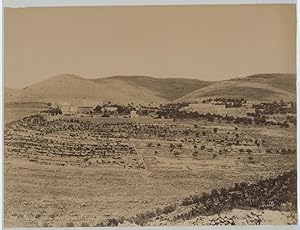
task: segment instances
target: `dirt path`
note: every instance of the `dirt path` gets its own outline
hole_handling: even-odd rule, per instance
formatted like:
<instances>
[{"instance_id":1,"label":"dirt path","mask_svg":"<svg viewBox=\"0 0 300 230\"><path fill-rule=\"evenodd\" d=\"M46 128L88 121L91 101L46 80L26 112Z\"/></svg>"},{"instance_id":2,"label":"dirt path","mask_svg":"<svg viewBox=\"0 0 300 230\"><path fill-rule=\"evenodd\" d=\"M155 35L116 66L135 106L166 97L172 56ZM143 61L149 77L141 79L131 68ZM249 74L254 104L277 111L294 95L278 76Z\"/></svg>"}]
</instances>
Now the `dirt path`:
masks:
<instances>
[{"instance_id":1,"label":"dirt path","mask_svg":"<svg viewBox=\"0 0 300 230\"><path fill-rule=\"evenodd\" d=\"M148 170L148 168L143 157L139 152L136 147L134 142L131 138L130 141L135 150L137 154L140 158L143 163L145 171L146 170Z\"/></svg>"}]
</instances>

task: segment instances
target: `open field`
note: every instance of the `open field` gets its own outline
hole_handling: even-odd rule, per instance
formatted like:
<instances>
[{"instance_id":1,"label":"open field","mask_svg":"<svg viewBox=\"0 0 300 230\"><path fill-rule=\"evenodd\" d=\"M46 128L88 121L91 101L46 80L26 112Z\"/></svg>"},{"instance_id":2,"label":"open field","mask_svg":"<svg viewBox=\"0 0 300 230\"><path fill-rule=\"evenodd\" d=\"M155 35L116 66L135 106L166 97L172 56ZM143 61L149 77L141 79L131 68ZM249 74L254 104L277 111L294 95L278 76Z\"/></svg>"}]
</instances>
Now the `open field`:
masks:
<instances>
[{"instance_id":1,"label":"open field","mask_svg":"<svg viewBox=\"0 0 300 230\"><path fill-rule=\"evenodd\" d=\"M13 121L20 119L24 117L38 113L42 110L47 109L49 106L45 103L5 103L4 114L4 120L5 124L10 122Z\"/></svg>"},{"instance_id":2,"label":"open field","mask_svg":"<svg viewBox=\"0 0 300 230\"><path fill-rule=\"evenodd\" d=\"M80 226L84 225L95 226L109 218L116 217L130 218L140 213L175 203L192 194L199 194L223 187L229 187L236 183L253 182L278 175L294 168L296 163L296 146L295 127L286 128L229 124L204 121L180 121L145 119L127 119L51 116L36 115L6 125L5 134L5 227L62 226ZM282 147L291 151L282 152ZM275 150L267 153L268 149Z\"/></svg>"}]
</instances>

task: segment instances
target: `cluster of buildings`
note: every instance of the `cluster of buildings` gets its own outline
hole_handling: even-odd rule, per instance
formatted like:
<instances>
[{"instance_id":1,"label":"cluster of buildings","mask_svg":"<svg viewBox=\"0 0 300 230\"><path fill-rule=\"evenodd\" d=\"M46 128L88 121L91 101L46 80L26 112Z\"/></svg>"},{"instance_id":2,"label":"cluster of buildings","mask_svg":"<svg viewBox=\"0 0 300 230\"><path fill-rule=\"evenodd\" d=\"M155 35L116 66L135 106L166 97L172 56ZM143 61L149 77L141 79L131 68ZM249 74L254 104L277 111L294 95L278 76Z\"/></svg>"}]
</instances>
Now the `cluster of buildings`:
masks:
<instances>
[{"instance_id":1,"label":"cluster of buildings","mask_svg":"<svg viewBox=\"0 0 300 230\"><path fill-rule=\"evenodd\" d=\"M118 107L120 106L116 105L111 105L111 103L104 103L103 100L99 100L99 102L97 103L87 103L85 98L84 98L81 104L77 105L65 102L61 103L57 102L53 104L53 108L57 108L60 109L62 115L66 115L85 114L89 115L94 114L117 115L119 115ZM135 118L139 116L136 110L132 109L134 110L130 110L130 112L127 117L134 118Z\"/></svg>"},{"instance_id":2,"label":"cluster of buildings","mask_svg":"<svg viewBox=\"0 0 300 230\"><path fill-rule=\"evenodd\" d=\"M56 103L56 107L60 108L61 111L63 115L72 115L78 113L84 114L88 114L93 112L94 106L90 104L87 104L86 100L84 98L83 101L81 104L82 105L77 105L65 102L61 103Z\"/></svg>"},{"instance_id":3,"label":"cluster of buildings","mask_svg":"<svg viewBox=\"0 0 300 230\"><path fill-rule=\"evenodd\" d=\"M74 114L79 113L87 114L93 112L93 106L76 106L71 104L65 103L63 103L57 106L62 110L62 114L66 115L70 115Z\"/></svg>"}]
</instances>

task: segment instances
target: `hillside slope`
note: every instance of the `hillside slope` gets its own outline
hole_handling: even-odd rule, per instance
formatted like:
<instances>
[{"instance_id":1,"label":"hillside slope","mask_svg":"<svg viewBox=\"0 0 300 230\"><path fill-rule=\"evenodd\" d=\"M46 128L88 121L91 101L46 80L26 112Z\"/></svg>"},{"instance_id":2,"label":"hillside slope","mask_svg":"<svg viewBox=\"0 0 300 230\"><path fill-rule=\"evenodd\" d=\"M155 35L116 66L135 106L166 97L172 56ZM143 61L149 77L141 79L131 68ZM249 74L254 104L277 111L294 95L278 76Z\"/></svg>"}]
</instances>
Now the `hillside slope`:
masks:
<instances>
[{"instance_id":1,"label":"hillside slope","mask_svg":"<svg viewBox=\"0 0 300 230\"><path fill-rule=\"evenodd\" d=\"M221 81L190 93L184 96L176 101L183 102L199 102L206 98L224 97L239 98L244 98L250 101L272 101L277 100L296 101L296 76L291 74L261 74L259 75L255 75L242 78L237 78L229 80Z\"/></svg>"},{"instance_id":2,"label":"hillside slope","mask_svg":"<svg viewBox=\"0 0 300 230\"><path fill-rule=\"evenodd\" d=\"M7 102L14 101L17 96L18 98L18 96L21 91L22 90L16 89L14 89L5 87L4 90L4 98L5 102Z\"/></svg>"},{"instance_id":3,"label":"hillside slope","mask_svg":"<svg viewBox=\"0 0 300 230\"><path fill-rule=\"evenodd\" d=\"M174 78L156 78L144 76L116 76L104 78L92 79L87 79L71 74L62 74L47 79L22 89L13 89L5 88L5 102L67 102L75 104L83 104L84 97L87 104L95 104L101 100L108 101L119 104L129 104L127 103L144 104L155 103L155 104L175 102L199 102L206 98L219 97L244 98L250 101L270 101L279 100L296 101L296 76L291 74L260 74L242 78L238 78L216 82L203 81L194 79Z\"/></svg>"},{"instance_id":4,"label":"hillside slope","mask_svg":"<svg viewBox=\"0 0 300 230\"><path fill-rule=\"evenodd\" d=\"M113 80L118 80L135 87L142 87L157 93L157 97L158 96L165 99L171 101L175 100L189 93L201 88L205 87L214 83L215 82L209 81L203 81L194 79L182 78L155 78L147 76L114 76L112 77L95 79L91 79L94 81L100 83Z\"/></svg>"},{"instance_id":5,"label":"hillside slope","mask_svg":"<svg viewBox=\"0 0 300 230\"><path fill-rule=\"evenodd\" d=\"M5 98L6 102L17 101L30 102L34 101L43 102L67 102L75 104L82 104L84 97L87 104L95 104L101 100L108 101L119 104L129 104L127 103L144 104L155 103L157 104L169 102L197 89L213 83L198 80L188 79L159 79L150 77L136 76L113 77L94 79L86 79L75 75L67 74L62 74L50 78L32 85L19 90L13 90L9 89L5 91Z\"/></svg>"},{"instance_id":6,"label":"hillside slope","mask_svg":"<svg viewBox=\"0 0 300 230\"><path fill-rule=\"evenodd\" d=\"M155 95L157 94L145 88L133 86L122 81L113 79L105 80L100 83L91 80L85 79L75 75L65 74L61 75L58 75L20 90L18 92L13 100L18 101L26 101L63 102L67 102L75 104L82 104L84 97L87 104L97 103L100 99L114 103L126 104L130 102L139 103L143 104L153 102L157 102L161 103L166 102L166 100Z\"/></svg>"}]
</instances>

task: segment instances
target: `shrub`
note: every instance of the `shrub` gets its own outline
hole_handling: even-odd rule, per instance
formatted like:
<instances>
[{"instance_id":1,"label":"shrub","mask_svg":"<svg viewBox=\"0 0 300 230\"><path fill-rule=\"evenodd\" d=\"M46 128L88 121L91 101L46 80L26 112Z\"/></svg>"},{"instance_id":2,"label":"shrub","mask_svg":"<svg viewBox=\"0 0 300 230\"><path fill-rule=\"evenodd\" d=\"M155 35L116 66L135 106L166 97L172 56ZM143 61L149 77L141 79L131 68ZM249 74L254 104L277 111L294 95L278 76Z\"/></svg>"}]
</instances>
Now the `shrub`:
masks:
<instances>
[{"instance_id":1,"label":"shrub","mask_svg":"<svg viewBox=\"0 0 300 230\"><path fill-rule=\"evenodd\" d=\"M155 212L157 216L158 214L158 216L161 215L163 213L163 209L161 208L156 208Z\"/></svg>"},{"instance_id":2,"label":"shrub","mask_svg":"<svg viewBox=\"0 0 300 230\"><path fill-rule=\"evenodd\" d=\"M169 205L163 208L163 214L167 214L176 210L176 205L175 204L173 205Z\"/></svg>"},{"instance_id":3,"label":"shrub","mask_svg":"<svg viewBox=\"0 0 300 230\"><path fill-rule=\"evenodd\" d=\"M182 201L182 205L185 206L187 206L193 204L193 200L191 196L187 197L185 197Z\"/></svg>"},{"instance_id":4,"label":"shrub","mask_svg":"<svg viewBox=\"0 0 300 230\"><path fill-rule=\"evenodd\" d=\"M47 224L49 223L44 222L42 225L42 227L51 227Z\"/></svg>"},{"instance_id":5,"label":"shrub","mask_svg":"<svg viewBox=\"0 0 300 230\"><path fill-rule=\"evenodd\" d=\"M89 225L88 224L84 222L84 223L81 224L81 227L89 227Z\"/></svg>"},{"instance_id":6,"label":"shrub","mask_svg":"<svg viewBox=\"0 0 300 230\"><path fill-rule=\"evenodd\" d=\"M105 227L105 224L102 222L100 222L96 224L95 227Z\"/></svg>"},{"instance_id":7,"label":"shrub","mask_svg":"<svg viewBox=\"0 0 300 230\"><path fill-rule=\"evenodd\" d=\"M180 153L178 151L174 151L173 154L175 156L179 156Z\"/></svg>"},{"instance_id":8,"label":"shrub","mask_svg":"<svg viewBox=\"0 0 300 230\"><path fill-rule=\"evenodd\" d=\"M66 227L74 227L74 223L72 222L68 222L66 225Z\"/></svg>"},{"instance_id":9,"label":"shrub","mask_svg":"<svg viewBox=\"0 0 300 230\"><path fill-rule=\"evenodd\" d=\"M114 218L110 218L112 219L108 219L108 221L107 226L112 227L118 226L118 220Z\"/></svg>"},{"instance_id":10,"label":"shrub","mask_svg":"<svg viewBox=\"0 0 300 230\"><path fill-rule=\"evenodd\" d=\"M211 196L214 197L218 196L219 194L219 193L216 189L212 189L214 190L211 190Z\"/></svg>"}]
</instances>

